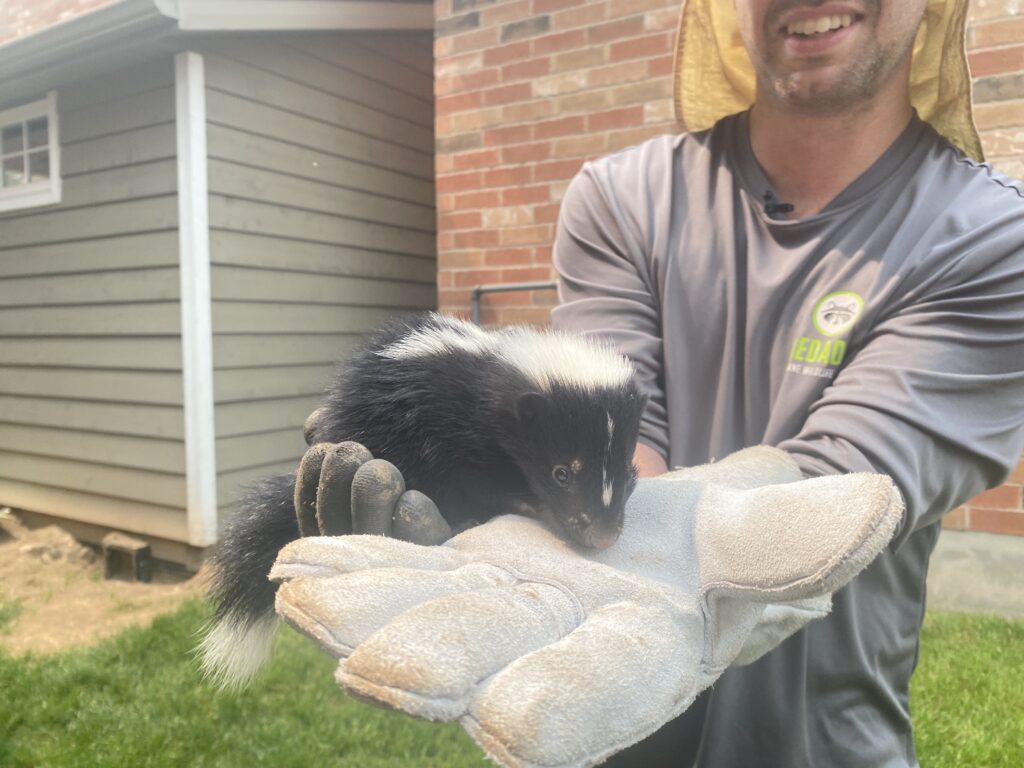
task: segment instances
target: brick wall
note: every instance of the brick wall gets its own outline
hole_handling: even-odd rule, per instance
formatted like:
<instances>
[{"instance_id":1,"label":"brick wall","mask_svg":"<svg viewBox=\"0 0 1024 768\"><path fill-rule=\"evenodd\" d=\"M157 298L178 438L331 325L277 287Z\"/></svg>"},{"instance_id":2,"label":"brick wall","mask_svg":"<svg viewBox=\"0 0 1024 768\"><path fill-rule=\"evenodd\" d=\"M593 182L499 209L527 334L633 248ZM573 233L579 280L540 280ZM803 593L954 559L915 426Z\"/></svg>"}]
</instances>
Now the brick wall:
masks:
<instances>
[{"instance_id":1,"label":"brick wall","mask_svg":"<svg viewBox=\"0 0 1024 768\"><path fill-rule=\"evenodd\" d=\"M672 108L671 67L679 0L437 0L436 80L437 104L437 175L439 222L439 304L443 310L467 314L473 285L538 280L551 278L550 250L559 203L569 181L584 161L675 128ZM979 128L992 163L1010 175L1024 177L1024 4L1019 0L973 0L969 44ZM1024 535L1023 464L1007 484L981 495L948 516L947 527ZM482 319L486 323L547 322L553 292L522 292L485 296Z\"/></svg>"},{"instance_id":2,"label":"brick wall","mask_svg":"<svg viewBox=\"0 0 1024 768\"><path fill-rule=\"evenodd\" d=\"M672 49L678 15L678 0L437 0L436 85L437 184L439 220L439 302L443 309L468 314L472 285L550 279L550 251L559 204L567 184L585 160L674 129L671 95ZM554 292L491 294L484 299L483 322L546 322Z\"/></svg>"},{"instance_id":3,"label":"brick wall","mask_svg":"<svg viewBox=\"0 0 1024 768\"><path fill-rule=\"evenodd\" d=\"M117 0L0 0L0 44L31 33L94 9L110 4Z\"/></svg>"}]
</instances>

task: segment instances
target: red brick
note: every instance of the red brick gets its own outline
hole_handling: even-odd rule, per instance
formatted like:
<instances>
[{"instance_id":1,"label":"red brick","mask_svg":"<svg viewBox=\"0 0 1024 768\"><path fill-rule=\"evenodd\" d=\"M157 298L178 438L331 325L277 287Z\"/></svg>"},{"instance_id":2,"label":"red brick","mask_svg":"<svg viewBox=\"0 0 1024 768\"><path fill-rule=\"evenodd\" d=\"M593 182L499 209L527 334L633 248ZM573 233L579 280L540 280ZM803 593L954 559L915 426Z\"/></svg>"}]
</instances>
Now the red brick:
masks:
<instances>
[{"instance_id":1,"label":"red brick","mask_svg":"<svg viewBox=\"0 0 1024 768\"><path fill-rule=\"evenodd\" d=\"M622 17L649 10L660 8L664 8L666 4L666 0L610 0L610 12L613 17ZM679 3L673 2L669 4L675 9L678 9Z\"/></svg>"},{"instance_id":2,"label":"red brick","mask_svg":"<svg viewBox=\"0 0 1024 768\"><path fill-rule=\"evenodd\" d=\"M1021 461L1010 475L1009 482L1019 484L1024 484L1024 461Z\"/></svg>"},{"instance_id":3,"label":"red brick","mask_svg":"<svg viewBox=\"0 0 1024 768\"><path fill-rule=\"evenodd\" d=\"M483 142L485 146L501 146L516 143L521 143L531 140L533 137L534 126L530 125L518 125L512 126L487 129L484 133Z\"/></svg>"},{"instance_id":4,"label":"red brick","mask_svg":"<svg viewBox=\"0 0 1024 768\"><path fill-rule=\"evenodd\" d=\"M662 77L671 75L674 67L674 58L672 54L663 56L647 61L648 73L650 77Z\"/></svg>"},{"instance_id":5,"label":"red brick","mask_svg":"<svg viewBox=\"0 0 1024 768\"><path fill-rule=\"evenodd\" d=\"M495 166L499 164L499 152L495 149L489 149L480 151L455 154L450 156L452 160L454 170L461 171L476 168L481 168Z\"/></svg>"},{"instance_id":6,"label":"red brick","mask_svg":"<svg viewBox=\"0 0 1024 768\"><path fill-rule=\"evenodd\" d=\"M582 5L590 0L534 0L533 11L536 14L561 10L567 8Z\"/></svg>"},{"instance_id":7,"label":"red brick","mask_svg":"<svg viewBox=\"0 0 1024 768\"><path fill-rule=\"evenodd\" d=\"M485 252L484 261L487 266L528 265L532 263L532 248L505 248L503 249L490 249Z\"/></svg>"},{"instance_id":8,"label":"red brick","mask_svg":"<svg viewBox=\"0 0 1024 768\"><path fill-rule=\"evenodd\" d=\"M552 25L554 29L559 30L588 26L607 19L607 3L591 1L583 5L552 14Z\"/></svg>"},{"instance_id":9,"label":"red brick","mask_svg":"<svg viewBox=\"0 0 1024 768\"><path fill-rule=\"evenodd\" d=\"M523 245L547 242L551 240L553 235L553 228L547 224L522 227L509 227L499 231L501 245Z\"/></svg>"},{"instance_id":10,"label":"red brick","mask_svg":"<svg viewBox=\"0 0 1024 768\"><path fill-rule=\"evenodd\" d=\"M455 193L480 188L483 180L483 175L479 172L473 172L437 177L435 184L437 193L444 193L451 192Z\"/></svg>"},{"instance_id":11,"label":"red brick","mask_svg":"<svg viewBox=\"0 0 1024 768\"><path fill-rule=\"evenodd\" d=\"M535 223L551 223L556 222L558 217L561 206L558 202L546 205L535 207L533 216Z\"/></svg>"},{"instance_id":12,"label":"red brick","mask_svg":"<svg viewBox=\"0 0 1024 768\"><path fill-rule=\"evenodd\" d=\"M499 192L495 190L482 190L462 194L454 196L454 202L455 210L483 209L500 204L501 200Z\"/></svg>"},{"instance_id":13,"label":"red brick","mask_svg":"<svg viewBox=\"0 0 1024 768\"><path fill-rule=\"evenodd\" d=\"M505 123L515 123L535 120L539 118L549 117L555 113L556 108L554 102L550 99L543 99L530 102L502 106L502 117Z\"/></svg>"},{"instance_id":14,"label":"red brick","mask_svg":"<svg viewBox=\"0 0 1024 768\"><path fill-rule=\"evenodd\" d=\"M501 201L503 205L527 204L531 203L546 202L550 200L550 187L546 184L540 185L511 187L501 191Z\"/></svg>"},{"instance_id":15,"label":"red brick","mask_svg":"<svg viewBox=\"0 0 1024 768\"><path fill-rule=\"evenodd\" d=\"M541 326L546 326L550 324L550 313L547 308L526 307L522 308L511 308L507 310L502 309L496 312L494 322L501 325L518 324L525 324Z\"/></svg>"},{"instance_id":16,"label":"red brick","mask_svg":"<svg viewBox=\"0 0 1024 768\"><path fill-rule=\"evenodd\" d=\"M483 95L483 103L487 105L496 105L525 100L531 98L532 94L532 83L516 83L485 91Z\"/></svg>"},{"instance_id":17,"label":"red brick","mask_svg":"<svg viewBox=\"0 0 1024 768\"><path fill-rule=\"evenodd\" d=\"M509 268L501 270L500 280L504 283L521 282L538 282L552 279L551 269L542 267L522 267L518 268Z\"/></svg>"},{"instance_id":18,"label":"red brick","mask_svg":"<svg viewBox=\"0 0 1024 768\"><path fill-rule=\"evenodd\" d=\"M507 164L526 163L539 161L548 159L551 155L551 144L548 142L540 142L540 143L517 145L505 148L501 150L501 162Z\"/></svg>"},{"instance_id":19,"label":"red brick","mask_svg":"<svg viewBox=\"0 0 1024 768\"><path fill-rule=\"evenodd\" d=\"M504 66L501 70L501 77L503 82L524 79L528 79L548 74L551 70L552 59L549 57L543 57L525 61L512 63Z\"/></svg>"},{"instance_id":20,"label":"red brick","mask_svg":"<svg viewBox=\"0 0 1024 768\"><path fill-rule=\"evenodd\" d=\"M531 41L527 40L495 47L484 52L483 62L485 66L503 65L513 61L529 59L531 52Z\"/></svg>"},{"instance_id":21,"label":"red brick","mask_svg":"<svg viewBox=\"0 0 1024 768\"><path fill-rule=\"evenodd\" d=\"M485 64L487 49L493 50L499 43L499 30L494 28L456 34L447 38L451 43L451 53L459 53L481 49L485 49Z\"/></svg>"},{"instance_id":22,"label":"red brick","mask_svg":"<svg viewBox=\"0 0 1024 768\"><path fill-rule=\"evenodd\" d=\"M585 30L581 29L543 36L533 39L533 50L536 55L543 55L563 52L570 49L582 47L587 44L587 34Z\"/></svg>"},{"instance_id":23,"label":"red brick","mask_svg":"<svg viewBox=\"0 0 1024 768\"><path fill-rule=\"evenodd\" d=\"M450 275L454 274L454 270L465 269L480 268L484 266L484 251L475 250L473 251L448 251L438 254L438 266L440 270ZM454 286L454 280L451 280L451 286L446 287Z\"/></svg>"},{"instance_id":24,"label":"red brick","mask_svg":"<svg viewBox=\"0 0 1024 768\"><path fill-rule=\"evenodd\" d=\"M969 29L968 39L970 49L983 49L998 46L1017 44L1024 40L1024 16L981 24L972 25Z\"/></svg>"},{"instance_id":25,"label":"red brick","mask_svg":"<svg viewBox=\"0 0 1024 768\"><path fill-rule=\"evenodd\" d=\"M514 2L506 2L499 5L484 9L481 14L481 26L489 27L522 20L531 16L530 6L531 0L518 0Z\"/></svg>"},{"instance_id":26,"label":"red brick","mask_svg":"<svg viewBox=\"0 0 1024 768\"><path fill-rule=\"evenodd\" d=\"M610 50L610 57L612 61L619 61L637 58L645 58L662 54L671 50L671 36L666 33L659 33L612 44Z\"/></svg>"},{"instance_id":27,"label":"red brick","mask_svg":"<svg viewBox=\"0 0 1024 768\"><path fill-rule=\"evenodd\" d=\"M970 515L970 530L1001 534L1019 535L1024 536L1024 513L1017 511L1010 511L972 508Z\"/></svg>"},{"instance_id":28,"label":"red brick","mask_svg":"<svg viewBox=\"0 0 1024 768\"><path fill-rule=\"evenodd\" d=\"M438 227L445 230L456 230L477 229L482 226L482 214L478 211L472 211L468 212L455 212L438 215Z\"/></svg>"},{"instance_id":29,"label":"red brick","mask_svg":"<svg viewBox=\"0 0 1024 768\"><path fill-rule=\"evenodd\" d=\"M540 122L534 126L536 138L540 139L579 134L584 132L585 128L585 118L581 116L575 116Z\"/></svg>"},{"instance_id":30,"label":"red brick","mask_svg":"<svg viewBox=\"0 0 1024 768\"><path fill-rule=\"evenodd\" d=\"M554 55L552 67L553 71L565 71L583 69L604 64L607 60L607 46L593 46L578 49Z\"/></svg>"},{"instance_id":31,"label":"red brick","mask_svg":"<svg viewBox=\"0 0 1024 768\"><path fill-rule=\"evenodd\" d=\"M620 128L639 126L643 124L643 106L632 106L589 115L587 119L587 130L592 131L607 131Z\"/></svg>"},{"instance_id":32,"label":"red brick","mask_svg":"<svg viewBox=\"0 0 1024 768\"><path fill-rule=\"evenodd\" d=\"M442 115L479 108L482 104L482 97L481 93L476 91L440 98L435 100L435 114Z\"/></svg>"},{"instance_id":33,"label":"red brick","mask_svg":"<svg viewBox=\"0 0 1024 768\"><path fill-rule=\"evenodd\" d=\"M628 62L592 69L587 72L588 86L592 87L601 87L609 85L618 84L646 79L648 75L647 63L643 61L628 61Z\"/></svg>"},{"instance_id":34,"label":"red brick","mask_svg":"<svg viewBox=\"0 0 1024 768\"><path fill-rule=\"evenodd\" d=\"M584 161L581 159L573 159L569 160L562 160L539 164L534 167L534 178L538 181L571 179L578 172Z\"/></svg>"},{"instance_id":35,"label":"red brick","mask_svg":"<svg viewBox=\"0 0 1024 768\"><path fill-rule=\"evenodd\" d=\"M963 531L969 529L969 510L965 507L961 506L951 511L944 517L942 522L943 528Z\"/></svg>"},{"instance_id":36,"label":"red brick","mask_svg":"<svg viewBox=\"0 0 1024 768\"><path fill-rule=\"evenodd\" d=\"M500 70L496 68L489 68L470 73L438 78L435 82L435 92L440 97L456 93L473 90L479 90L498 83Z\"/></svg>"},{"instance_id":37,"label":"red brick","mask_svg":"<svg viewBox=\"0 0 1024 768\"><path fill-rule=\"evenodd\" d=\"M505 187L531 183L533 180L533 170L532 166L515 166L517 167L501 168L492 170L485 172L483 180L484 187Z\"/></svg>"},{"instance_id":38,"label":"red brick","mask_svg":"<svg viewBox=\"0 0 1024 768\"><path fill-rule=\"evenodd\" d=\"M533 224L533 211L531 207L519 205L520 206L497 207L483 212L484 226L495 229L512 226L524 226Z\"/></svg>"},{"instance_id":39,"label":"red brick","mask_svg":"<svg viewBox=\"0 0 1024 768\"><path fill-rule=\"evenodd\" d=\"M447 311L454 307L469 307L471 302L471 291L468 289L445 289L438 291L438 297L439 307Z\"/></svg>"},{"instance_id":40,"label":"red brick","mask_svg":"<svg viewBox=\"0 0 1024 768\"><path fill-rule=\"evenodd\" d=\"M454 273L454 281L456 287L472 287L478 285L496 283L500 282L500 277L501 271L497 269L481 269L479 270L472 270L458 271Z\"/></svg>"},{"instance_id":41,"label":"red brick","mask_svg":"<svg viewBox=\"0 0 1024 768\"><path fill-rule=\"evenodd\" d=\"M608 136L603 133L592 133L583 135L560 139L556 141L553 150L553 156L558 158L583 157L595 157L606 153L608 144Z\"/></svg>"},{"instance_id":42,"label":"red brick","mask_svg":"<svg viewBox=\"0 0 1024 768\"><path fill-rule=\"evenodd\" d=\"M493 230L485 230L481 229L454 233L454 247L458 249L465 248L484 248L500 244L500 232Z\"/></svg>"},{"instance_id":43,"label":"red brick","mask_svg":"<svg viewBox=\"0 0 1024 768\"><path fill-rule=\"evenodd\" d=\"M1004 485L985 491L967 502L968 506L975 508L983 508L1021 510L1021 486L1015 485Z\"/></svg>"},{"instance_id":44,"label":"red brick","mask_svg":"<svg viewBox=\"0 0 1024 768\"><path fill-rule=\"evenodd\" d=\"M971 53L969 59L971 73L974 77L1018 71L1024 69L1024 44L1014 47L1002 48Z\"/></svg>"},{"instance_id":45,"label":"red brick","mask_svg":"<svg viewBox=\"0 0 1024 768\"><path fill-rule=\"evenodd\" d=\"M550 265L552 262L552 247L550 243L546 245L534 248L533 255L533 263Z\"/></svg>"},{"instance_id":46,"label":"red brick","mask_svg":"<svg viewBox=\"0 0 1024 768\"><path fill-rule=\"evenodd\" d=\"M629 37L635 37L643 34L643 16L635 16L587 28L587 43L593 45Z\"/></svg>"}]
</instances>

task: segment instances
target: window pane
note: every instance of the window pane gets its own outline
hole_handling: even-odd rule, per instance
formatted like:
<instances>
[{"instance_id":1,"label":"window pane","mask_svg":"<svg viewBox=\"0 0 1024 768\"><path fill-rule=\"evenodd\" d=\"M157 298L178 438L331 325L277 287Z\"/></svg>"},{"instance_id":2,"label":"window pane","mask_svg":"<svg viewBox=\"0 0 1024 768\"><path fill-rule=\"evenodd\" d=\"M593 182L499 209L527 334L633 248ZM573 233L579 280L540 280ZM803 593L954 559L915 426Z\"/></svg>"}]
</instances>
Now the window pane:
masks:
<instances>
[{"instance_id":1,"label":"window pane","mask_svg":"<svg viewBox=\"0 0 1024 768\"><path fill-rule=\"evenodd\" d=\"M9 187L16 186L24 183L24 157L20 155L3 159L3 187Z\"/></svg>"},{"instance_id":2,"label":"window pane","mask_svg":"<svg viewBox=\"0 0 1024 768\"><path fill-rule=\"evenodd\" d=\"M24 147L22 137L22 123L15 123L17 124L7 125L2 128L2 137L1 137L3 154L8 154L22 151Z\"/></svg>"},{"instance_id":3,"label":"window pane","mask_svg":"<svg viewBox=\"0 0 1024 768\"><path fill-rule=\"evenodd\" d=\"M48 140L48 121L46 117L42 117L27 122L28 145L29 149L47 146Z\"/></svg>"},{"instance_id":4,"label":"window pane","mask_svg":"<svg viewBox=\"0 0 1024 768\"><path fill-rule=\"evenodd\" d=\"M49 150L42 150L29 153L29 182L45 181L49 179L50 174L49 161Z\"/></svg>"}]
</instances>

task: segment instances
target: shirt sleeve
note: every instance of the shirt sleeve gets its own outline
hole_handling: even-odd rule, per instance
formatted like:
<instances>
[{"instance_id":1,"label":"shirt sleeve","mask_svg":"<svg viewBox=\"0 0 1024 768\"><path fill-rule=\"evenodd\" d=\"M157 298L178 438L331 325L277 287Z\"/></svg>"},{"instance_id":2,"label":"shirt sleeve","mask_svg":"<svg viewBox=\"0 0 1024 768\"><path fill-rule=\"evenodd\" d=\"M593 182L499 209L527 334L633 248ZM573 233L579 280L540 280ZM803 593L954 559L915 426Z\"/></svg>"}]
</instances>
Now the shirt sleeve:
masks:
<instances>
[{"instance_id":1,"label":"shirt sleeve","mask_svg":"<svg viewBox=\"0 0 1024 768\"><path fill-rule=\"evenodd\" d=\"M642 238L627 212L610 201L601 188L592 165L587 165L575 178L567 190L561 208L553 251L553 262L559 277L559 305L551 312L554 327L595 335L607 339L632 361L637 371L639 384L649 399L642 418L639 439L655 449L664 457L668 454L668 430L662 369L662 344L660 316L653 279L643 256Z\"/></svg>"},{"instance_id":2,"label":"shirt sleeve","mask_svg":"<svg viewBox=\"0 0 1024 768\"><path fill-rule=\"evenodd\" d=\"M897 548L909 535L985 489L1001 484L1019 461L1024 443L1024 238L1018 226L1015 231L992 240L938 272L939 276L873 328L861 347L812 408L798 435L778 445L795 457L806 476L871 470L890 475L902 492L907 512L894 544ZM971 262L985 262L985 269L969 269Z\"/></svg>"}]
</instances>

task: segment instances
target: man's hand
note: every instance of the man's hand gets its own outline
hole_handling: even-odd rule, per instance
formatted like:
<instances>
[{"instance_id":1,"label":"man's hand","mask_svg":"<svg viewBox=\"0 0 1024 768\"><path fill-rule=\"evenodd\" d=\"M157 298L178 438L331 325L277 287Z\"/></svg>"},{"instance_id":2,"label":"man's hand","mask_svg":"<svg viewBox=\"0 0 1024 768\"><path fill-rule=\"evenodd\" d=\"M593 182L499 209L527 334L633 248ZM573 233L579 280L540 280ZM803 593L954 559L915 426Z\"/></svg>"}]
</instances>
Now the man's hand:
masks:
<instances>
[{"instance_id":1,"label":"man's hand","mask_svg":"<svg viewBox=\"0 0 1024 768\"><path fill-rule=\"evenodd\" d=\"M396 466L385 460L377 459L361 444L353 442L311 444L315 438L320 414L319 410L313 412L307 420L304 429L307 444L311 445L302 458L296 477L294 503L301 536L360 534L387 536L423 545L439 544L451 538L451 529L431 499L418 491L406 490L403 476Z\"/></svg>"},{"instance_id":2,"label":"man's hand","mask_svg":"<svg viewBox=\"0 0 1024 768\"><path fill-rule=\"evenodd\" d=\"M353 695L432 720L459 720L489 756L507 767L589 767L647 735L683 710L731 664L750 663L809 621L828 613L831 593L849 581L887 544L902 514L901 496L886 476L861 474L803 480L794 461L778 449L762 447L744 450L715 463L640 481L628 505L624 534L614 546L599 552L575 550L538 521L507 514L459 535L440 547L421 547L372 535L296 540L281 551L270 578L283 582L276 597L279 615L341 660L335 678Z\"/></svg>"}]
</instances>

